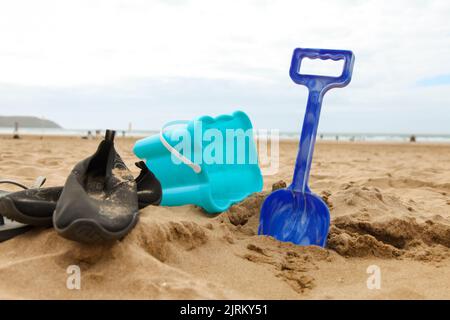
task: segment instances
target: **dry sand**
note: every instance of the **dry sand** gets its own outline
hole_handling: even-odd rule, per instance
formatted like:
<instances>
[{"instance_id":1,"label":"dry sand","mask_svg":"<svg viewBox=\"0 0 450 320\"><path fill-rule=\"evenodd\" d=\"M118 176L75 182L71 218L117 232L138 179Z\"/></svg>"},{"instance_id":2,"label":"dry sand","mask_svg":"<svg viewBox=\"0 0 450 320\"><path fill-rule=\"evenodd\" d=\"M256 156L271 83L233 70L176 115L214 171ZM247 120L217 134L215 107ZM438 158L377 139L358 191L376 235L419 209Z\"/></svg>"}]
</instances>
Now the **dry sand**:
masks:
<instances>
[{"instance_id":1,"label":"dry sand","mask_svg":"<svg viewBox=\"0 0 450 320\"><path fill-rule=\"evenodd\" d=\"M311 180L311 189L323 196L331 209L332 224L327 248L301 247L256 235L261 202L274 183L280 180L290 181L297 148L296 143L282 143L280 158L280 172L275 176L265 178L264 192L253 196L223 214L215 216L207 215L194 206L172 208L152 207L142 210L139 225L123 240L110 246L88 246L62 239L51 229L36 229L0 245L0 298L79 299L217 299L253 298L264 299L413 299L450 298L450 145L351 143L322 142L317 144ZM0 136L0 177L31 183L39 174L48 177L47 185L62 185L75 163L93 153L99 141L90 141L73 138L46 137L42 139L27 137L17 141ZM81 290L66 289L68 265L79 265L82 273ZM134 141L130 139L117 139L118 150L130 168L136 160L131 150ZM371 264L381 269L381 290L368 290L366 282L369 275L366 271Z\"/></svg>"}]
</instances>

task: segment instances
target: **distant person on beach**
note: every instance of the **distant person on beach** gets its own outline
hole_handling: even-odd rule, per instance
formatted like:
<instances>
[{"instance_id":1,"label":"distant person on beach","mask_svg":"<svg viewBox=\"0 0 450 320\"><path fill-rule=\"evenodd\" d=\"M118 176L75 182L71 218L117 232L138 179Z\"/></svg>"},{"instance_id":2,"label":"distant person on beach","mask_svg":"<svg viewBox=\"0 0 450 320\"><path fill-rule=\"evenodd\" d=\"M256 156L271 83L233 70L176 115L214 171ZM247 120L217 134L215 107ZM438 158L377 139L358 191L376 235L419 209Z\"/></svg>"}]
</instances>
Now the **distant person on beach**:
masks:
<instances>
[{"instance_id":1,"label":"distant person on beach","mask_svg":"<svg viewBox=\"0 0 450 320\"><path fill-rule=\"evenodd\" d=\"M82 136L82 139L89 140L93 139L93 136L91 131L90 130L88 131L86 136Z\"/></svg>"},{"instance_id":2,"label":"distant person on beach","mask_svg":"<svg viewBox=\"0 0 450 320\"><path fill-rule=\"evenodd\" d=\"M19 124L20 123L16 122L14 124L13 139L20 139L19 132Z\"/></svg>"},{"instance_id":3,"label":"distant person on beach","mask_svg":"<svg viewBox=\"0 0 450 320\"><path fill-rule=\"evenodd\" d=\"M410 142L416 142L416 136L415 135L411 135L410 138Z\"/></svg>"}]
</instances>

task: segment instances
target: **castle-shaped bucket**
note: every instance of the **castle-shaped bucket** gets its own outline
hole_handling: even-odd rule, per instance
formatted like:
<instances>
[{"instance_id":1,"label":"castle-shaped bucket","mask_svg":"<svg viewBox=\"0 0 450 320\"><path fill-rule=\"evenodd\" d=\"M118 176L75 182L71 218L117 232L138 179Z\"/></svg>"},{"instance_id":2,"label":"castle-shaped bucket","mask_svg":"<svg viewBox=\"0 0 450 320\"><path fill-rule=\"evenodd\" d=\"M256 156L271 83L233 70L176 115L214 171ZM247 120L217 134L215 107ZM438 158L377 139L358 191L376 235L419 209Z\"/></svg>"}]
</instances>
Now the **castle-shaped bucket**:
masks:
<instances>
[{"instance_id":1,"label":"castle-shaped bucket","mask_svg":"<svg viewBox=\"0 0 450 320\"><path fill-rule=\"evenodd\" d=\"M159 134L137 141L133 150L137 157L144 159L149 167L161 183L163 191L163 195L161 205L170 206L177 206L191 204L199 206L209 213L217 213L225 211L233 204L243 200L252 193L261 191L263 186L263 179L258 163L258 159L251 121L243 111L237 111L230 115L222 115L215 118L203 116L190 121L174 121L165 125Z\"/></svg>"}]
</instances>

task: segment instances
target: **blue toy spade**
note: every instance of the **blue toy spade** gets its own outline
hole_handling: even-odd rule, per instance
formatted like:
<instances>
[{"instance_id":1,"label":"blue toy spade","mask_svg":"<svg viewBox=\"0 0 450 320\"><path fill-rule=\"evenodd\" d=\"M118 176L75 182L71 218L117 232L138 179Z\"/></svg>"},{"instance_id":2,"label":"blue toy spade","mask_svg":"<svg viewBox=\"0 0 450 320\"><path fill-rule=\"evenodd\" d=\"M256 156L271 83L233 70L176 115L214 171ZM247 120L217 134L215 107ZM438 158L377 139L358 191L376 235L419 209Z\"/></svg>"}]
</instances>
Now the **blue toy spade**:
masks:
<instances>
[{"instance_id":1,"label":"blue toy spade","mask_svg":"<svg viewBox=\"0 0 450 320\"><path fill-rule=\"evenodd\" d=\"M350 83L351 79L354 61L354 54L350 51L318 49L306 49L298 48L294 50L290 71L290 76L295 83L306 86L309 91L309 95L295 168L293 182L288 188L275 191L265 200L261 210L259 234L272 236L280 241L291 242L301 245L310 245L325 246L329 230L330 216L328 207L319 196L311 192L308 182L322 103L325 93L332 88L344 87ZM312 59L320 59L345 60L342 74L338 77L307 75L300 74L301 60L306 57Z\"/></svg>"}]
</instances>

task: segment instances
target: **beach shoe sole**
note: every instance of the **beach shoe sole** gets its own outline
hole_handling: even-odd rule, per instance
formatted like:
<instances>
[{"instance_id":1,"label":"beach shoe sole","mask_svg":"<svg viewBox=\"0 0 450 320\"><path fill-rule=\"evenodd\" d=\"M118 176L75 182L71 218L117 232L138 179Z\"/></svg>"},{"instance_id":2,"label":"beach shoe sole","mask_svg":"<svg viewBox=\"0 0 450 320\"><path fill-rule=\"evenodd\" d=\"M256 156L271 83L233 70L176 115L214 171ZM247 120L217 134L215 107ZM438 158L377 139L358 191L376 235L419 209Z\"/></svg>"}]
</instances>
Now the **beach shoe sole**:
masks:
<instances>
[{"instance_id":1,"label":"beach shoe sole","mask_svg":"<svg viewBox=\"0 0 450 320\"><path fill-rule=\"evenodd\" d=\"M132 220L129 225L122 229L123 230L113 232L106 229L102 226L96 221L92 219L78 219L70 223L67 227L63 228L59 228L55 226L55 230L63 237L75 241L85 243L99 243L110 242L122 239L124 237L134 228L137 223L139 219L138 211L133 216Z\"/></svg>"},{"instance_id":2,"label":"beach shoe sole","mask_svg":"<svg viewBox=\"0 0 450 320\"><path fill-rule=\"evenodd\" d=\"M30 230L32 226L25 225L17 222L6 220L4 225L0 225L0 242L2 242L8 240L26 232Z\"/></svg>"},{"instance_id":3,"label":"beach shoe sole","mask_svg":"<svg viewBox=\"0 0 450 320\"><path fill-rule=\"evenodd\" d=\"M1 215L11 220L19 222L25 224L40 227L51 227L53 223L52 221L52 217L35 217L27 215L18 210L15 205L13 200L7 197L2 197L0 200L0 211Z\"/></svg>"}]
</instances>

